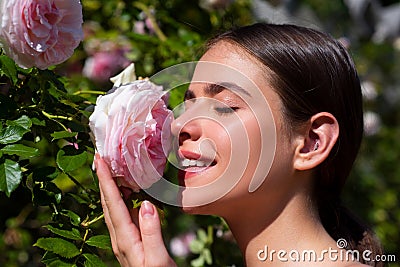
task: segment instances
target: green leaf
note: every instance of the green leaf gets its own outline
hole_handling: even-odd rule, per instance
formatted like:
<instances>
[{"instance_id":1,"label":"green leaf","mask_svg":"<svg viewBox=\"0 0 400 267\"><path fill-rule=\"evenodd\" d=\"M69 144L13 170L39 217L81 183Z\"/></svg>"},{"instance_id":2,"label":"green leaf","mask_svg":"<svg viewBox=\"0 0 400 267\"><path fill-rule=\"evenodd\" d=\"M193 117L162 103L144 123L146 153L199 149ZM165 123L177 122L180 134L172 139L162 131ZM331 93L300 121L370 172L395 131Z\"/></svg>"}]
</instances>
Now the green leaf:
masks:
<instances>
[{"instance_id":1,"label":"green leaf","mask_svg":"<svg viewBox=\"0 0 400 267\"><path fill-rule=\"evenodd\" d=\"M210 250L207 248L203 250L202 254L205 261L208 265L211 265L212 263L212 256Z\"/></svg>"},{"instance_id":2,"label":"green leaf","mask_svg":"<svg viewBox=\"0 0 400 267\"><path fill-rule=\"evenodd\" d=\"M9 126L19 126L27 130L29 130L30 129L32 125L32 121L25 115L24 115L19 118L15 120L9 121L11 120L7 120L6 124Z\"/></svg>"},{"instance_id":3,"label":"green leaf","mask_svg":"<svg viewBox=\"0 0 400 267\"><path fill-rule=\"evenodd\" d=\"M42 263L46 264L47 267L51 262L57 261L55 260L59 260L59 256L58 255L53 253L54 252L46 251L41 260L42 262Z\"/></svg>"},{"instance_id":4,"label":"green leaf","mask_svg":"<svg viewBox=\"0 0 400 267\"><path fill-rule=\"evenodd\" d=\"M8 159L7 159L2 163L0 165L0 191L1 191L5 192L8 197L10 196L11 192L15 190L18 186L20 183L22 178L22 174L21 169L18 163Z\"/></svg>"},{"instance_id":5,"label":"green leaf","mask_svg":"<svg viewBox=\"0 0 400 267\"><path fill-rule=\"evenodd\" d=\"M72 263L68 263L62 260L59 255L49 251L46 251L46 252L42 258L42 263L43 263L48 267L71 267L76 266L76 265Z\"/></svg>"},{"instance_id":6,"label":"green leaf","mask_svg":"<svg viewBox=\"0 0 400 267\"><path fill-rule=\"evenodd\" d=\"M41 120L37 118L33 117L35 118L31 118L32 124L40 126L46 126L46 124L45 120Z\"/></svg>"},{"instance_id":7,"label":"green leaf","mask_svg":"<svg viewBox=\"0 0 400 267\"><path fill-rule=\"evenodd\" d=\"M206 244L208 240L206 232L202 229L199 229L197 232L198 238L201 242L205 244L205 242Z\"/></svg>"},{"instance_id":8,"label":"green leaf","mask_svg":"<svg viewBox=\"0 0 400 267\"><path fill-rule=\"evenodd\" d=\"M202 253L200 252L202 251L204 247L204 243L203 243L200 241L196 239L191 242L189 246L191 251L192 252L196 254Z\"/></svg>"},{"instance_id":9,"label":"green leaf","mask_svg":"<svg viewBox=\"0 0 400 267\"><path fill-rule=\"evenodd\" d=\"M72 243L63 239L59 238L39 238L35 244L33 245L39 247L47 251L49 251L54 252L54 253L66 258L71 258L76 256L80 254L80 252L78 248Z\"/></svg>"},{"instance_id":10,"label":"green leaf","mask_svg":"<svg viewBox=\"0 0 400 267\"><path fill-rule=\"evenodd\" d=\"M201 256L199 256L199 257L195 259L190 262L191 264L191 266L195 267L199 267L204 266L204 258Z\"/></svg>"},{"instance_id":11,"label":"green leaf","mask_svg":"<svg viewBox=\"0 0 400 267\"><path fill-rule=\"evenodd\" d=\"M56 260L47 265L47 267L76 267L76 264L70 263L65 262L59 259Z\"/></svg>"},{"instance_id":12,"label":"green leaf","mask_svg":"<svg viewBox=\"0 0 400 267\"><path fill-rule=\"evenodd\" d=\"M22 139L23 135L28 132L30 131L20 126L14 125L13 125L2 129L0 132L0 144L7 144L16 142Z\"/></svg>"},{"instance_id":13,"label":"green leaf","mask_svg":"<svg viewBox=\"0 0 400 267\"><path fill-rule=\"evenodd\" d=\"M0 74L3 73L12 80L13 84L16 84L18 80L17 73L17 69L15 64L13 60L8 57L4 55L0 56Z\"/></svg>"},{"instance_id":14,"label":"green leaf","mask_svg":"<svg viewBox=\"0 0 400 267\"><path fill-rule=\"evenodd\" d=\"M38 80L39 79L46 81L48 85L49 85L47 89L50 95L51 95L58 100L62 100L66 98L67 96L67 92L61 80L53 71L47 70L43 70L39 72Z\"/></svg>"},{"instance_id":15,"label":"green leaf","mask_svg":"<svg viewBox=\"0 0 400 267\"><path fill-rule=\"evenodd\" d=\"M79 230L75 228L73 228L70 230L66 230L57 228L50 225L48 225L45 227L53 233L69 239L76 240L82 240Z\"/></svg>"},{"instance_id":16,"label":"green leaf","mask_svg":"<svg viewBox=\"0 0 400 267\"><path fill-rule=\"evenodd\" d=\"M10 144L1 149L1 150L4 154L15 155L22 157L34 157L39 155L39 150L36 148L31 147L20 144Z\"/></svg>"},{"instance_id":17,"label":"green leaf","mask_svg":"<svg viewBox=\"0 0 400 267\"><path fill-rule=\"evenodd\" d=\"M63 210L59 213L69 218L71 223L75 226L79 226L79 225L81 221L81 219L79 215L69 210Z\"/></svg>"},{"instance_id":18,"label":"green leaf","mask_svg":"<svg viewBox=\"0 0 400 267\"><path fill-rule=\"evenodd\" d=\"M64 147L58 151L56 161L59 168L64 172L69 172L77 169L85 164L87 159L87 152L85 151L75 149L73 146L66 146Z\"/></svg>"},{"instance_id":19,"label":"green leaf","mask_svg":"<svg viewBox=\"0 0 400 267\"><path fill-rule=\"evenodd\" d=\"M83 193L81 194L76 194L69 192L66 194L70 196L74 199L80 204L86 204L91 202L91 201L87 196L87 195Z\"/></svg>"},{"instance_id":20,"label":"green leaf","mask_svg":"<svg viewBox=\"0 0 400 267\"><path fill-rule=\"evenodd\" d=\"M77 134L77 132L61 131L57 131L59 132L55 132L50 135L53 137L52 141L59 139L71 137L75 137Z\"/></svg>"},{"instance_id":21,"label":"green leaf","mask_svg":"<svg viewBox=\"0 0 400 267\"><path fill-rule=\"evenodd\" d=\"M87 243L88 245L103 249L111 249L111 241L109 236L107 235L98 235L90 238L86 241L86 245Z\"/></svg>"},{"instance_id":22,"label":"green leaf","mask_svg":"<svg viewBox=\"0 0 400 267\"><path fill-rule=\"evenodd\" d=\"M103 262L97 255L93 254L88 254L86 253L82 256L87 260L84 262L84 266L87 267L106 267L106 266Z\"/></svg>"}]
</instances>

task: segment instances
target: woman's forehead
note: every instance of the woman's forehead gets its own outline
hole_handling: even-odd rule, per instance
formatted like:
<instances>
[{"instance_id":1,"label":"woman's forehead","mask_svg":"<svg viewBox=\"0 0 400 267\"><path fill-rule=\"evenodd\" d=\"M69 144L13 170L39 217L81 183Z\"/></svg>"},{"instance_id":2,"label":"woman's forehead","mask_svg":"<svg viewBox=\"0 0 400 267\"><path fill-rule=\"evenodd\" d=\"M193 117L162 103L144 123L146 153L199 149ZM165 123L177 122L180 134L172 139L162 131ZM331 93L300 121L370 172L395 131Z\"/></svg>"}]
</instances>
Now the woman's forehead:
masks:
<instances>
[{"instance_id":1,"label":"woman's forehead","mask_svg":"<svg viewBox=\"0 0 400 267\"><path fill-rule=\"evenodd\" d=\"M199 84L213 84L221 85L247 99L262 98L271 93L270 73L267 67L264 67L260 62L237 45L224 41L220 41L215 44L205 53L197 64L191 82L191 86L194 90L202 88Z\"/></svg>"}]
</instances>

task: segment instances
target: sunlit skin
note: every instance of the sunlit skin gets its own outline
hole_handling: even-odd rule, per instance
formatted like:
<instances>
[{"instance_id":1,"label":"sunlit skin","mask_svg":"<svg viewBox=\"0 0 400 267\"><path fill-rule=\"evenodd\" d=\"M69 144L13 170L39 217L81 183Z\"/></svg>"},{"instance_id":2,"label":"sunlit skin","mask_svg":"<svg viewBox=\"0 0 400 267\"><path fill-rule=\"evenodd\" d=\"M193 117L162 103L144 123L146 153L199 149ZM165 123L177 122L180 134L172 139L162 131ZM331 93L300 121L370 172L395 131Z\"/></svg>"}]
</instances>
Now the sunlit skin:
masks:
<instances>
[{"instance_id":1,"label":"sunlit skin","mask_svg":"<svg viewBox=\"0 0 400 267\"><path fill-rule=\"evenodd\" d=\"M270 107L273 117L270 123L275 123L276 131L276 150L272 166L263 183L255 192L249 193L248 187L254 173L260 152L261 141L259 124L251 108L253 103L250 97L228 90L223 90L215 94L211 94L204 83L195 83L190 85L187 95L187 111L172 124L172 133L179 137L179 149L184 156L189 157L201 154L200 145L205 139L212 143L215 154L213 166L197 174L181 172L180 178L183 185L187 187L182 193L183 211L193 214L211 214L221 216L226 220L243 254L247 266L323 266L364 266L358 263L341 261L331 262L327 256L322 262L281 262L277 260L260 262L256 253L267 245L269 249L290 251L315 250L318 256L321 251L331 248L337 249L336 243L327 233L320 222L312 194L313 169L326 159L335 143L339 133L339 127L335 118L329 113L324 112L316 114L305 124L292 132L288 132L287 122L282 113L283 108L279 97L268 82L268 72L262 65L240 48L227 42L219 42L206 52L200 60L225 64L238 70L251 79L262 92ZM151 204L146 202L139 212L128 212L104 163L100 158L96 162L102 196L102 202L115 253L122 266L174 266L163 244L158 216ZM189 207L184 204L201 200L202 195L190 194L192 188L206 185L219 179L226 170L230 161L235 160L235 154L231 155L232 147L243 145L243 143L231 143L230 135L234 135L236 126L225 128L215 121L204 118L189 120L203 98L215 100L233 109L228 114L226 109L221 116L235 116L239 117L249 136L249 160L242 177L235 177L234 173L229 173L238 183L231 191L216 201L196 207Z\"/></svg>"}]
</instances>

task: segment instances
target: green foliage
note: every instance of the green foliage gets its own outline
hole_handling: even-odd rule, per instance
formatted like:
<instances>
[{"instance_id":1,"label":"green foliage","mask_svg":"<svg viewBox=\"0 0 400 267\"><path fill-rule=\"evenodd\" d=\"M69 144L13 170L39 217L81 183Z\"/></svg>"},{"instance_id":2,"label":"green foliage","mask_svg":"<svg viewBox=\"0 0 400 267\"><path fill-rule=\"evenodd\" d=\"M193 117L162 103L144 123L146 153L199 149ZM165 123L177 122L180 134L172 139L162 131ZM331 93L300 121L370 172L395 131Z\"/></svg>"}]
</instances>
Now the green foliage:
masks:
<instances>
[{"instance_id":1,"label":"green foliage","mask_svg":"<svg viewBox=\"0 0 400 267\"><path fill-rule=\"evenodd\" d=\"M199 254L199 256L191 261L191 266L196 267L208 265L212 265L213 262L211 253L210 249L213 242L213 230L212 226L209 226L208 229L207 234L203 229L199 229L197 232L197 239L193 240L190 244L190 250L195 254Z\"/></svg>"},{"instance_id":2,"label":"green foliage","mask_svg":"<svg viewBox=\"0 0 400 267\"><path fill-rule=\"evenodd\" d=\"M21 181L22 175L22 173L20 167L18 163L9 159L5 159L3 163L0 164L0 191L1 191L5 192L7 196L10 196L11 192L15 190L18 186Z\"/></svg>"},{"instance_id":3,"label":"green foliage","mask_svg":"<svg viewBox=\"0 0 400 267\"><path fill-rule=\"evenodd\" d=\"M11 144L3 147L1 150L2 153L10 155L16 155L22 157L32 157L39 156L39 150L36 148L31 147L21 144Z\"/></svg>"},{"instance_id":4,"label":"green foliage","mask_svg":"<svg viewBox=\"0 0 400 267\"><path fill-rule=\"evenodd\" d=\"M112 247L106 236L95 234L97 230L92 229L93 225L103 217L97 189L93 184L93 177L90 170L89 155L93 153L93 146L88 135L87 114L86 109L91 103L88 99L67 92L65 85L66 80L51 70L39 70L34 68L26 70L22 69L17 66L5 56L1 54L1 73L0 102L2 112L0 116L0 190L7 196L12 198L14 193L21 186L30 191L32 203L38 208L43 206L47 215L43 222L51 237L38 237L35 246L46 251L43 257L42 262L49 266L88 266L102 260L95 255L87 256L92 253L96 253L97 249L108 250ZM68 188L62 186L61 180L69 179L76 187L67 195ZM105 228L98 230L102 233L106 234ZM20 231L18 223L14 231ZM46 221L52 222L46 225ZM79 174L84 172L85 176Z\"/></svg>"},{"instance_id":5,"label":"green foliage","mask_svg":"<svg viewBox=\"0 0 400 267\"><path fill-rule=\"evenodd\" d=\"M106 267L106 266L102 260L97 256L94 254L83 254L83 257L87 260L84 262L84 266L87 267Z\"/></svg>"},{"instance_id":6,"label":"green foliage","mask_svg":"<svg viewBox=\"0 0 400 267\"><path fill-rule=\"evenodd\" d=\"M79 249L72 243L63 239L59 238L41 238L37 240L37 241L34 245L63 257L69 259L74 257L80 254Z\"/></svg>"},{"instance_id":7,"label":"green foliage","mask_svg":"<svg viewBox=\"0 0 400 267\"><path fill-rule=\"evenodd\" d=\"M72 146L66 146L64 147L58 151L56 159L57 164L60 169L65 172L70 172L79 168L85 164L87 159L87 152L76 149Z\"/></svg>"},{"instance_id":8,"label":"green foliage","mask_svg":"<svg viewBox=\"0 0 400 267\"><path fill-rule=\"evenodd\" d=\"M11 80L14 85L16 84L18 80L17 75L17 68L12 60L8 57L4 55L1 55L0 58L0 73L1 75L5 75Z\"/></svg>"},{"instance_id":9,"label":"green foliage","mask_svg":"<svg viewBox=\"0 0 400 267\"><path fill-rule=\"evenodd\" d=\"M111 247L111 241L109 236L107 235L96 235L98 236L93 236L86 241L86 242L88 245L104 249L107 249Z\"/></svg>"}]
</instances>

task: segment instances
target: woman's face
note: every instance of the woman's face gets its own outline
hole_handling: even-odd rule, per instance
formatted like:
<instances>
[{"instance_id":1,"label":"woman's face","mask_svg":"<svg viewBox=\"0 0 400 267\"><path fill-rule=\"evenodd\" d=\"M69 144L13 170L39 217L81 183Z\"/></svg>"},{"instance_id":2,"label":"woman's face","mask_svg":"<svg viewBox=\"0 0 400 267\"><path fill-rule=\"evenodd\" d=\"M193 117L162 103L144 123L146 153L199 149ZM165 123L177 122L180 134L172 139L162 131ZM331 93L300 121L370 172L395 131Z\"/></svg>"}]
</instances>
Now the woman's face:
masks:
<instances>
[{"instance_id":1,"label":"woman's face","mask_svg":"<svg viewBox=\"0 0 400 267\"><path fill-rule=\"evenodd\" d=\"M293 149L287 141L286 134L282 134L283 125L281 100L268 83L268 74L261 64L240 48L228 42L219 42L205 53L197 66L191 83L185 97L185 111L173 122L172 129L174 135L179 136L179 155L181 167L179 174L180 184L185 187L182 193L182 208L189 212L223 215L225 213L232 212L242 204L246 205L256 202L265 201L269 198L277 198L287 190L282 178L290 175Z\"/></svg>"}]
</instances>

